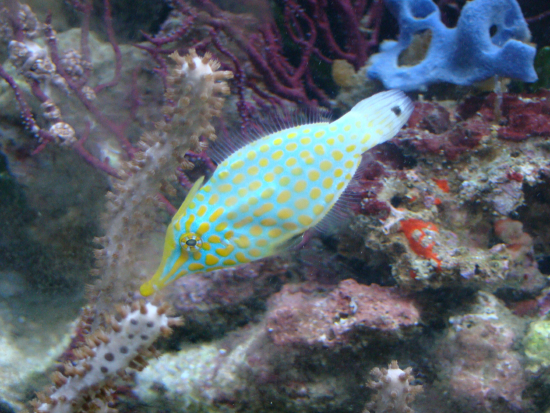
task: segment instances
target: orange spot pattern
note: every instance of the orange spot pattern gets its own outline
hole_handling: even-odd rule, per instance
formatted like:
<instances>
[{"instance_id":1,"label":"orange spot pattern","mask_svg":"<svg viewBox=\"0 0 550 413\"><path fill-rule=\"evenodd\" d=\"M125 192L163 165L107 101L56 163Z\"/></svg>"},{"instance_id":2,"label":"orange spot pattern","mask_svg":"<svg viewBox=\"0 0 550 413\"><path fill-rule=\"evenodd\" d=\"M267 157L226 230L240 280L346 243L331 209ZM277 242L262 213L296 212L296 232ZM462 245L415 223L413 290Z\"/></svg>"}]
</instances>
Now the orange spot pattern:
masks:
<instances>
[{"instance_id":1,"label":"orange spot pattern","mask_svg":"<svg viewBox=\"0 0 550 413\"><path fill-rule=\"evenodd\" d=\"M437 268L439 271L441 261L433 250L435 242L426 245L423 241L427 234L423 230L427 229L435 232L439 232L437 226L431 222L427 222L417 219L408 219L400 222L401 230L405 235L412 250L418 255L427 259L434 260L437 264Z\"/></svg>"},{"instance_id":2,"label":"orange spot pattern","mask_svg":"<svg viewBox=\"0 0 550 413\"><path fill-rule=\"evenodd\" d=\"M450 190L449 184L447 180L446 179L442 179L432 178L432 179L435 183L443 192L448 193Z\"/></svg>"}]
</instances>

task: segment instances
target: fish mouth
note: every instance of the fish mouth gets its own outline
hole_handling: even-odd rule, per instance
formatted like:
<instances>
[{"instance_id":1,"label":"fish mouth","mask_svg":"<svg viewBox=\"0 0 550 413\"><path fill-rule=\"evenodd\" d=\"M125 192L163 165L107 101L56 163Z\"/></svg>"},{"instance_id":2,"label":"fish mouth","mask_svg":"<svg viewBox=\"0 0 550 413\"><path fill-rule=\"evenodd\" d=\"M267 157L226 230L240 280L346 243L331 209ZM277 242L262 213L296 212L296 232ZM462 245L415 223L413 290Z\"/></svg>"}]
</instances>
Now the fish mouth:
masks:
<instances>
[{"instance_id":1,"label":"fish mouth","mask_svg":"<svg viewBox=\"0 0 550 413\"><path fill-rule=\"evenodd\" d=\"M141 285L140 290L140 294L145 297L151 296L151 295L155 293L158 289L155 285L151 280Z\"/></svg>"},{"instance_id":2,"label":"fish mouth","mask_svg":"<svg viewBox=\"0 0 550 413\"><path fill-rule=\"evenodd\" d=\"M181 277L189 273L187 270L178 268L174 273L166 277L162 278L162 272L163 268L161 265L158 270L150 280L141 285L140 290L140 294L146 297L151 295L160 290L164 288Z\"/></svg>"}]
</instances>

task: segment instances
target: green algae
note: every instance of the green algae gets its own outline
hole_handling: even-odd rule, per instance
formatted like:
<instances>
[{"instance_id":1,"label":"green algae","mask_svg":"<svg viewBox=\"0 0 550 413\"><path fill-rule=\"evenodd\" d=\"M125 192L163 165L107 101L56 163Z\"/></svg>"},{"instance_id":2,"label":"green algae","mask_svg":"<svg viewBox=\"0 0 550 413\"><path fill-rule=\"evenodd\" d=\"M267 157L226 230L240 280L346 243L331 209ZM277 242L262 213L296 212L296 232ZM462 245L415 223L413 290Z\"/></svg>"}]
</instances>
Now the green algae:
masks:
<instances>
[{"instance_id":1,"label":"green algae","mask_svg":"<svg viewBox=\"0 0 550 413\"><path fill-rule=\"evenodd\" d=\"M524 350L528 360L528 365L527 369L533 372L539 371L541 367L546 367L550 366L550 319L543 319L532 322L529 329L524 339Z\"/></svg>"}]
</instances>

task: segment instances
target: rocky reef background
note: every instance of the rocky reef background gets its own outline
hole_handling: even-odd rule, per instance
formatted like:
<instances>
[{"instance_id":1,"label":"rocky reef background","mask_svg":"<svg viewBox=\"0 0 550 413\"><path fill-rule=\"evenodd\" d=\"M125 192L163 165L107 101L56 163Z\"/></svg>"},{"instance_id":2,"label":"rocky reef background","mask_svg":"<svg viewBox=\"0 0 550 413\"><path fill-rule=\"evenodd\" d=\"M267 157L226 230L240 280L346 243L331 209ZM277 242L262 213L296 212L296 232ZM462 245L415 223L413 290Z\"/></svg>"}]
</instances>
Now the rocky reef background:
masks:
<instances>
[{"instance_id":1,"label":"rocky reef background","mask_svg":"<svg viewBox=\"0 0 550 413\"><path fill-rule=\"evenodd\" d=\"M350 217L331 233L317 234L298 250L236 268L185 277L163 292L162 297L186 323L156 345L163 355L112 388L118 411L311 412L406 412L407 404L417 412L550 412L550 325L548 320L550 259L550 92L542 85L495 79L487 84L467 86L433 85L421 93L414 91L415 111L399 136L369 152L354 183ZM113 178L67 146L51 143L37 153L40 142L24 126L11 88L3 81L0 96L0 411L24 411L36 392L49 385L48 377L79 335L77 321L88 301L84 291L89 283L108 296L109 287L97 287L97 274L89 274L94 262L94 237L103 235L107 192L115 187ZM222 113L214 123L218 135L236 133L269 106L328 106L337 115L383 85L366 78L367 52L345 58L317 45L318 61L312 60L304 78L279 75L279 85L270 85L260 63L233 30L237 27L254 34L267 12L286 22L294 11L304 31L307 14L325 2L216 2L174 3L110 1L122 66L119 82L98 94L97 106L112 119L129 119L124 134L135 147L144 131L154 131L163 117L166 98L160 61L142 32L169 36L178 30L184 10L195 14L192 34L175 40L180 50L218 42L221 46L209 48L235 76ZM68 92L48 85L65 120L79 133L91 128L87 149L97 159L120 171L128 155L110 131ZM60 50L79 49L81 18L77 2L28 2L41 22L50 10ZM93 2L89 39L95 86L109 82L117 69L112 46L104 29L104 3ZM369 55L376 52L380 41L398 36L397 21L377 1L365 3L361 29ZM538 2L520 2L539 53L537 67L539 81L550 78L543 51L549 43L547 10ZM151 218L155 224L147 234L148 245L132 255L132 264L146 272L155 267L170 209L158 208ZM179 205L191 180L209 171L209 158L195 151L184 158L195 166L192 171L175 170L173 190L160 186L168 204ZM17 80L39 124L48 125L44 110L23 78L7 61L4 66ZM395 373L403 376L398 392L417 395L400 404L379 384ZM286 48L283 57L296 68L303 57L279 22ZM463 2L439 1L438 6L451 26L458 18ZM3 62L8 58L7 42L3 43Z\"/></svg>"}]
</instances>

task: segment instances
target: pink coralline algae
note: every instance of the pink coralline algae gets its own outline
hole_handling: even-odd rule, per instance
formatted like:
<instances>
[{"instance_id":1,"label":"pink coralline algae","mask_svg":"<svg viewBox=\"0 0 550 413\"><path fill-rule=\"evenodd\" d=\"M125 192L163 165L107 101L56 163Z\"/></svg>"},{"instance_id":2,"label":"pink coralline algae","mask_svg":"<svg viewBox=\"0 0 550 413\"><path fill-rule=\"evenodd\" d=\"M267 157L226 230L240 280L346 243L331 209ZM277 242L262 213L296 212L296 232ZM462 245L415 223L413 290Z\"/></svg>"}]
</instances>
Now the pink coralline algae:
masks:
<instances>
[{"instance_id":1,"label":"pink coralline algae","mask_svg":"<svg viewBox=\"0 0 550 413\"><path fill-rule=\"evenodd\" d=\"M497 95L492 93L486 97L475 96L468 99L459 107L457 113L464 119L475 117L480 118L487 122L497 122L501 125L497 130L497 136L501 139L518 142L537 136L550 137L550 98L550 90L541 90L534 94L504 94L500 103Z\"/></svg>"},{"instance_id":2,"label":"pink coralline algae","mask_svg":"<svg viewBox=\"0 0 550 413\"><path fill-rule=\"evenodd\" d=\"M548 99L550 92L542 90L535 94L504 94L500 97L494 93L484 96L474 96L467 99L454 110L450 110L435 102L417 102L413 113L405 130L400 134L401 140L398 144L409 143L418 151L445 155L447 159L454 160L461 154L478 146L483 138L489 136L493 130L498 138L515 142L522 141L535 136L550 137L550 103Z\"/></svg>"},{"instance_id":3,"label":"pink coralline algae","mask_svg":"<svg viewBox=\"0 0 550 413\"><path fill-rule=\"evenodd\" d=\"M317 291L308 289L309 284L297 285L285 285L281 292L272 297L270 304L272 308L267 317L266 323L270 338L276 345L294 345L313 346L318 345L330 347L350 342L353 336L362 331L379 331L387 333L394 333L403 328L415 326L419 322L420 313L413 300L400 294L397 289L390 287L382 287L374 284L369 286L359 284L351 278L342 282L334 290L327 294L321 294Z\"/></svg>"},{"instance_id":4,"label":"pink coralline algae","mask_svg":"<svg viewBox=\"0 0 550 413\"><path fill-rule=\"evenodd\" d=\"M449 329L447 336L440 343L437 353L441 378L448 382L451 397L468 411L482 407L479 411L496 413L522 411L522 393L526 386L526 381L520 355L513 349L516 339L518 320L493 296L483 293L478 293L478 302L472 313L452 317L450 321L452 325Z\"/></svg>"},{"instance_id":5,"label":"pink coralline algae","mask_svg":"<svg viewBox=\"0 0 550 413\"><path fill-rule=\"evenodd\" d=\"M461 154L476 147L484 137L490 134L491 130L490 125L482 119L475 117L457 121L451 121L451 112L440 104L433 102L417 102L413 113L409 121L408 128L401 132L400 136L402 139L401 144L407 142L419 151L445 155L447 159L454 160Z\"/></svg>"}]
</instances>

